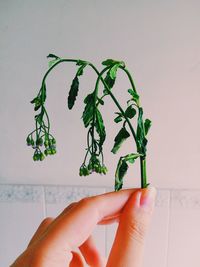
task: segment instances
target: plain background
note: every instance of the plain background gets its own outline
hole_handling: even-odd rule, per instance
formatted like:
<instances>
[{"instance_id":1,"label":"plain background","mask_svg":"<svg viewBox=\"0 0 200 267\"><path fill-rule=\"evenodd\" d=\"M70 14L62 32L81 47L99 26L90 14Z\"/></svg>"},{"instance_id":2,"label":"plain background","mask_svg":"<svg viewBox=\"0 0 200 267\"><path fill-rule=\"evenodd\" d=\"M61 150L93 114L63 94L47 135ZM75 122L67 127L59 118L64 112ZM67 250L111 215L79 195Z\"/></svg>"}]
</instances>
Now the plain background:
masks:
<instances>
[{"instance_id":1,"label":"plain background","mask_svg":"<svg viewBox=\"0 0 200 267\"><path fill-rule=\"evenodd\" d=\"M76 105L72 111L67 110L67 97L70 85L76 70L75 65L66 63L58 67L49 77L47 84L47 108L50 117L52 134L56 137L58 153L41 163L32 161L33 150L26 146L25 138L34 128L34 115L33 106L29 103L36 95L40 87L42 78L48 67L47 54L52 53L64 58L88 59L100 68L103 60L109 58L124 60L132 74L144 108L145 116L151 119L153 124L149 137L147 167L149 181L158 187L165 188L195 188L200 186L199 172L200 144L199 133L200 127L199 122L200 104L199 106L200 62L199 54L200 46L200 37L199 32L200 18L199 14L200 6L200 1L160 1L156 0L150 1L117 1L94 1L90 0L80 1L48 1L0 0L0 70L1 92L0 119L1 123L0 154L0 183L7 183L55 184L107 185L112 186L114 182L114 173L118 158L121 155L136 151L132 140L126 143L119 154L114 157L110 152L113 144L113 140L119 128L113 121L114 114L117 110L108 97L103 111L107 132L107 140L105 146L105 160L110 172L105 176L93 175L83 179L78 176L78 170L84 157L86 145L86 131L80 118L83 110L83 97L94 89L95 76L89 68L81 79L80 93ZM128 97L127 90L130 86L122 73L118 73L118 82L114 90L120 102L124 105ZM125 186L140 185L139 170L139 163L130 169L126 177Z\"/></svg>"}]
</instances>

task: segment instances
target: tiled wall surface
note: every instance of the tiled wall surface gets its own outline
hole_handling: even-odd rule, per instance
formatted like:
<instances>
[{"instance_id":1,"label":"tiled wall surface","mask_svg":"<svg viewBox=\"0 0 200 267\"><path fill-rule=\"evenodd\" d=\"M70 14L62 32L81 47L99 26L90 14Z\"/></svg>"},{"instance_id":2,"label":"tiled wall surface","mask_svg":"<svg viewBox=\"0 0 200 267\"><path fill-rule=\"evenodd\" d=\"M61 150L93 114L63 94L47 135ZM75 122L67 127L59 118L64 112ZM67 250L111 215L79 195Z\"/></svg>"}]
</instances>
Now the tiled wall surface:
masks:
<instances>
[{"instance_id":1,"label":"tiled wall surface","mask_svg":"<svg viewBox=\"0 0 200 267\"><path fill-rule=\"evenodd\" d=\"M196 267L200 266L199 252L200 236L200 191L190 190L163 190L159 189L157 197L156 206L146 244L144 263L144 267L187 267L189 266ZM0 267L6 267L25 249L32 235L44 217L51 216L55 216L61 211L70 203L86 196L100 194L110 189L108 188L82 187L21 185L0 185L0 212L1 216L0 223L0 234L1 238L0 249ZM108 226L98 226L95 231L94 235L99 248L103 255L108 255L110 249L112 244L117 225L116 224Z\"/></svg>"}]
</instances>

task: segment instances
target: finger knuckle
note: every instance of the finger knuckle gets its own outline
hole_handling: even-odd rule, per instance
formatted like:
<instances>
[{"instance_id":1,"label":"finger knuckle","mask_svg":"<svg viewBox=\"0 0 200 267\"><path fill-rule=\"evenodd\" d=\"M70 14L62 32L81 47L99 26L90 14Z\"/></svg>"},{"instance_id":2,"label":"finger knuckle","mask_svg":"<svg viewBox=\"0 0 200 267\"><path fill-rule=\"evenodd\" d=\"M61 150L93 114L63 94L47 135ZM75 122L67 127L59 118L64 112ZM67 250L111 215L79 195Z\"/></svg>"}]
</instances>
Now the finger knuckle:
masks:
<instances>
[{"instance_id":1,"label":"finger knuckle","mask_svg":"<svg viewBox=\"0 0 200 267\"><path fill-rule=\"evenodd\" d=\"M80 203L80 205L86 206L91 203L92 203L93 199L93 197L89 196L86 197L82 199L81 199L79 203Z\"/></svg>"},{"instance_id":2,"label":"finger knuckle","mask_svg":"<svg viewBox=\"0 0 200 267\"><path fill-rule=\"evenodd\" d=\"M47 217L44 219L43 220L41 223L41 226L47 225L53 221L53 218L51 217Z\"/></svg>"},{"instance_id":3,"label":"finger knuckle","mask_svg":"<svg viewBox=\"0 0 200 267\"><path fill-rule=\"evenodd\" d=\"M63 211L63 213L66 213L67 212L77 204L77 202L72 202L71 204L66 207Z\"/></svg>"},{"instance_id":4,"label":"finger knuckle","mask_svg":"<svg viewBox=\"0 0 200 267\"><path fill-rule=\"evenodd\" d=\"M147 229L147 228L146 224L142 223L144 222L134 221L130 223L127 230L130 237L132 239L136 241L141 244L144 244L145 237Z\"/></svg>"}]
</instances>

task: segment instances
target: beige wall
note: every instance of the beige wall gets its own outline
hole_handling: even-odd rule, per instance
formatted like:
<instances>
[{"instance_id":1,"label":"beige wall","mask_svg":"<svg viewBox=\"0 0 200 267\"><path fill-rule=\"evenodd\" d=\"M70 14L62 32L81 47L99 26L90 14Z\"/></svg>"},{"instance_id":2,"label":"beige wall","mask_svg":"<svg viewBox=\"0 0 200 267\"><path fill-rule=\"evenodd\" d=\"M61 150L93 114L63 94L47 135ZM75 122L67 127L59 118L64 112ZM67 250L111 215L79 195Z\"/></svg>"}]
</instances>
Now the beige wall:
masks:
<instances>
[{"instance_id":1,"label":"beige wall","mask_svg":"<svg viewBox=\"0 0 200 267\"><path fill-rule=\"evenodd\" d=\"M78 169L82 161L84 154L86 132L80 119L83 107L82 102L84 96L93 88L94 76L82 77L81 93L74 111L69 112L66 107L67 92L74 74L75 68L71 65L60 66L48 79L48 102L47 106L52 124L52 131L58 139L58 155L47 159L42 163L36 163L32 161L32 150L25 145L26 134L34 128L34 116L33 107L29 102L36 94L40 86L42 77L47 68L47 61L46 56L50 53L54 53L62 57L72 57L90 60L99 66L102 60L108 58L120 59L124 60L134 76L136 84L142 100L146 117L152 118L153 126L149 135L148 158L148 173L150 182L161 188L200 188L199 170L200 146L199 132L200 96L199 90L200 78L200 60L199 56L200 44L199 30L200 20L199 12L200 6L200 1L132 1L128 0L122 1L66 1L62 0L56 1L9 1L0 1L0 66L1 96L0 115L1 127L0 150L0 183L10 183L96 185L112 186L115 167L117 158L110 154L117 127L111 121L116 110L110 101L106 101L105 120L108 136L105 152L106 161L110 171L106 177L92 176L83 179L78 176ZM138 164L131 169L126 180L125 186L134 186L139 185ZM119 74L122 79L115 88L117 95L123 103L126 99L126 90L129 86L126 80ZM122 148L122 154L132 152L131 148L132 142ZM89 69L85 74L91 75Z\"/></svg>"}]
</instances>

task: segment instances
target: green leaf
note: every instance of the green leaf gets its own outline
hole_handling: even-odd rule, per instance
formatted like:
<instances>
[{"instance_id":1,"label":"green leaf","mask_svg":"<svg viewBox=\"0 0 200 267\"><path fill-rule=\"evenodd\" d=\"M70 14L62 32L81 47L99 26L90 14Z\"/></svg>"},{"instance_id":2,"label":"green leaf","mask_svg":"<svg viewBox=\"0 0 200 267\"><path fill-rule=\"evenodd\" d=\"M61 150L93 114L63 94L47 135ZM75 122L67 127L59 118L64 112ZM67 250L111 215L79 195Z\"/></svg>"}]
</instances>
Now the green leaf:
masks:
<instances>
[{"instance_id":1,"label":"green leaf","mask_svg":"<svg viewBox=\"0 0 200 267\"><path fill-rule=\"evenodd\" d=\"M90 93L92 94L89 94L85 97L84 102L86 104L87 104L94 101L94 93Z\"/></svg>"},{"instance_id":2,"label":"green leaf","mask_svg":"<svg viewBox=\"0 0 200 267\"><path fill-rule=\"evenodd\" d=\"M111 59L108 59L104 61L103 60L102 65L109 66L116 64L118 64L123 67L125 67L125 63L123 61L119 61Z\"/></svg>"},{"instance_id":3,"label":"green leaf","mask_svg":"<svg viewBox=\"0 0 200 267\"><path fill-rule=\"evenodd\" d=\"M143 114L143 110L140 106L139 111L137 124L137 128L136 135L137 139L141 146L142 141L144 137L143 121L143 117L142 119Z\"/></svg>"},{"instance_id":4,"label":"green leaf","mask_svg":"<svg viewBox=\"0 0 200 267\"><path fill-rule=\"evenodd\" d=\"M124 159L125 161L130 163L134 163L136 161L134 160L141 156L141 154L136 154L132 153L127 155L124 157Z\"/></svg>"},{"instance_id":5,"label":"green leaf","mask_svg":"<svg viewBox=\"0 0 200 267\"><path fill-rule=\"evenodd\" d=\"M48 67L50 68L58 62L60 61L60 58L55 58L57 59L54 59L48 62Z\"/></svg>"},{"instance_id":6,"label":"green leaf","mask_svg":"<svg viewBox=\"0 0 200 267\"><path fill-rule=\"evenodd\" d=\"M117 64L116 64L110 69L109 74L112 80L113 78L113 81L116 77L116 74L118 69L121 64L119 63Z\"/></svg>"},{"instance_id":7,"label":"green leaf","mask_svg":"<svg viewBox=\"0 0 200 267\"><path fill-rule=\"evenodd\" d=\"M117 116L114 120L115 123L118 123L122 121L122 116L118 115L120 116Z\"/></svg>"},{"instance_id":8,"label":"green leaf","mask_svg":"<svg viewBox=\"0 0 200 267\"><path fill-rule=\"evenodd\" d=\"M106 84L110 90L112 89L115 83L115 79L112 79L110 75L109 71L108 71L104 80ZM104 88L103 93L107 95L108 95L108 90L104 85Z\"/></svg>"},{"instance_id":9,"label":"green leaf","mask_svg":"<svg viewBox=\"0 0 200 267\"><path fill-rule=\"evenodd\" d=\"M40 98L39 97L37 102L35 102L34 112L35 111L36 111L42 106L42 102Z\"/></svg>"},{"instance_id":10,"label":"green leaf","mask_svg":"<svg viewBox=\"0 0 200 267\"><path fill-rule=\"evenodd\" d=\"M46 57L49 58L53 58L58 59L59 57L53 54L50 54Z\"/></svg>"},{"instance_id":11,"label":"green leaf","mask_svg":"<svg viewBox=\"0 0 200 267\"><path fill-rule=\"evenodd\" d=\"M118 150L121 146L122 144L130 135L126 129L125 128L124 126L118 133L114 140L114 142L115 142L113 147L111 151L112 153L116 154Z\"/></svg>"},{"instance_id":12,"label":"green leaf","mask_svg":"<svg viewBox=\"0 0 200 267\"><path fill-rule=\"evenodd\" d=\"M94 93L91 93L93 94L89 94L84 100L85 105L86 104L85 108L83 112L82 118L85 126L87 128L90 123L93 119L93 115L94 105L93 103L94 99Z\"/></svg>"},{"instance_id":13,"label":"green leaf","mask_svg":"<svg viewBox=\"0 0 200 267\"><path fill-rule=\"evenodd\" d=\"M102 65L109 66L120 62L112 59L108 59L104 61L103 60Z\"/></svg>"},{"instance_id":14,"label":"green leaf","mask_svg":"<svg viewBox=\"0 0 200 267\"><path fill-rule=\"evenodd\" d=\"M145 135L146 136L152 124L151 120L147 119L146 119L144 123Z\"/></svg>"},{"instance_id":15,"label":"green leaf","mask_svg":"<svg viewBox=\"0 0 200 267\"><path fill-rule=\"evenodd\" d=\"M42 117L39 113L38 115L35 115L35 119L41 126L42 124Z\"/></svg>"},{"instance_id":16,"label":"green leaf","mask_svg":"<svg viewBox=\"0 0 200 267\"><path fill-rule=\"evenodd\" d=\"M77 76L76 75L72 82L68 97L68 108L71 109L72 109L73 105L74 106L76 100L77 94L78 96L79 85L79 81Z\"/></svg>"},{"instance_id":17,"label":"green leaf","mask_svg":"<svg viewBox=\"0 0 200 267\"><path fill-rule=\"evenodd\" d=\"M35 97L32 101L29 102L32 104L37 103L39 101L39 97Z\"/></svg>"},{"instance_id":18,"label":"green leaf","mask_svg":"<svg viewBox=\"0 0 200 267\"><path fill-rule=\"evenodd\" d=\"M96 111L96 123L95 125L97 133L99 134L100 140L99 146L102 147L103 144L105 140L106 136L105 128L102 116L99 110L97 108Z\"/></svg>"},{"instance_id":19,"label":"green leaf","mask_svg":"<svg viewBox=\"0 0 200 267\"><path fill-rule=\"evenodd\" d=\"M132 106L131 104L130 106L128 106L125 112L125 115L129 118L131 119L132 118L136 115L136 111Z\"/></svg>"},{"instance_id":20,"label":"green leaf","mask_svg":"<svg viewBox=\"0 0 200 267\"><path fill-rule=\"evenodd\" d=\"M77 72L76 76L80 76L83 75L83 71L84 69L87 65L87 63L83 64L79 67L79 68Z\"/></svg>"},{"instance_id":21,"label":"green leaf","mask_svg":"<svg viewBox=\"0 0 200 267\"><path fill-rule=\"evenodd\" d=\"M97 98L99 103L99 104L104 105L104 101L100 98Z\"/></svg>"},{"instance_id":22,"label":"green leaf","mask_svg":"<svg viewBox=\"0 0 200 267\"><path fill-rule=\"evenodd\" d=\"M76 64L76 65L80 66L83 65L87 65L89 62L82 60L78 60Z\"/></svg>"},{"instance_id":23,"label":"green leaf","mask_svg":"<svg viewBox=\"0 0 200 267\"><path fill-rule=\"evenodd\" d=\"M136 93L138 92L136 92L132 89L128 89L129 94L132 96L132 100L138 105L139 105L139 95Z\"/></svg>"},{"instance_id":24,"label":"green leaf","mask_svg":"<svg viewBox=\"0 0 200 267\"><path fill-rule=\"evenodd\" d=\"M122 187L123 185L123 179L125 175L126 174L128 169L128 165L125 160L124 161L121 157L120 160L119 160L115 174L115 191L119 191Z\"/></svg>"},{"instance_id":25,"label":"green leaf","mask_svg":"<svg viewBox=\"0 0 200 267\"><path fill-rule=\"evenodd\" d=\"M143 110L140 106L139 111L137 126L137 129L136 134L137 142L139 146L139 153L141 153L145 155L146 153L146 146L148 141L147 140L145 137L145 132L143 122Z\"/></svg>"}]
</instances>

